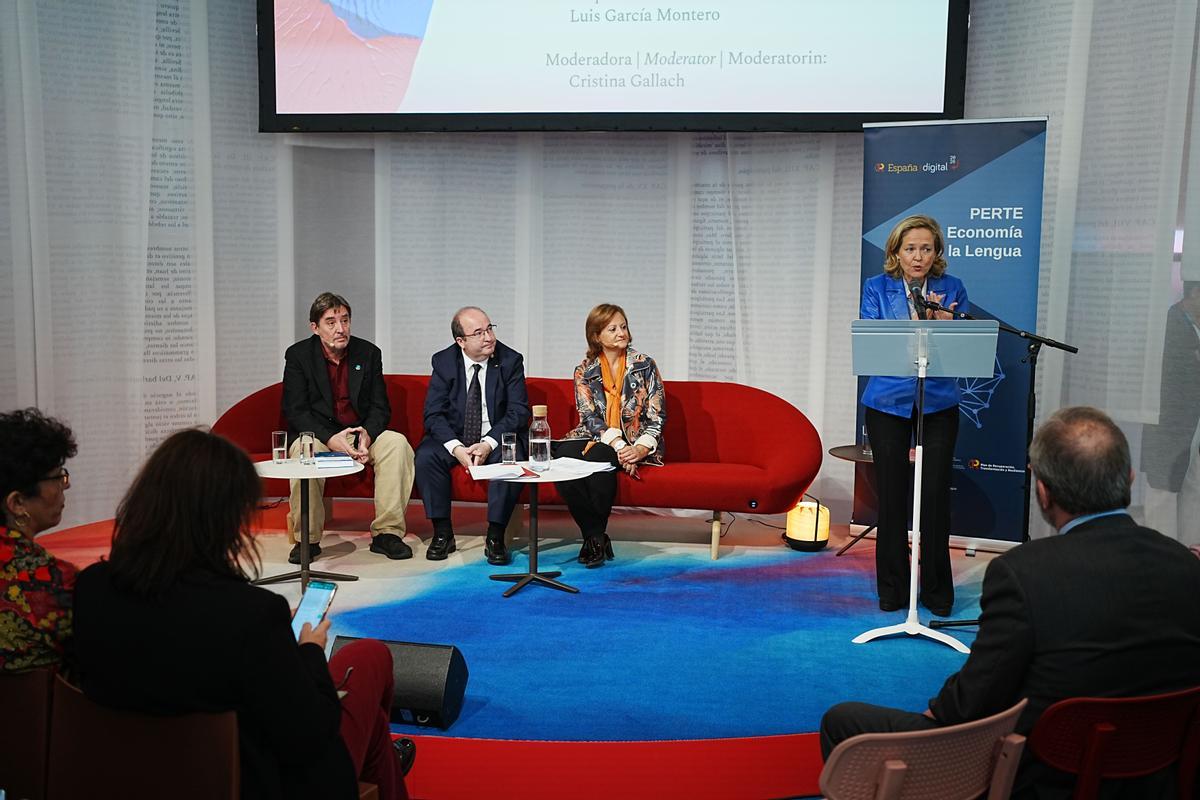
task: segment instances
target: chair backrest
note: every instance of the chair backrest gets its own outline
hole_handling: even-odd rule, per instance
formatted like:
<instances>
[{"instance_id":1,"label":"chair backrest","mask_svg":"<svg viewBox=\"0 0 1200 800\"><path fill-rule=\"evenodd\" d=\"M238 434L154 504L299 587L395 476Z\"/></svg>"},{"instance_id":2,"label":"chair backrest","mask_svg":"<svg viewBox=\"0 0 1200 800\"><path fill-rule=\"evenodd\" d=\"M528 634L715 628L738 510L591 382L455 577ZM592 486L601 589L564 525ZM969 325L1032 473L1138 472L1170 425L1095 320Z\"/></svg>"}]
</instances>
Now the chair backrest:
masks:
<instances>
[{"instance_id":1,"label":"chair backrest","mask_svg":"<svg viewBox=\"0 0 1200 800\"><path fill-rule=\"evenodd\" d=\"M830 800L971 800L986 792L989 800L1002 800L1010 795L1025 738L1012 732L1028 700L1022 700L1013 707L996 715L967 723L913 732L862 734L843 741L829 755L819 779L821 792Z\"/></svg>"},{"instance_id":2,"label":"chair backrest","mask_svg":"<svg viewBox=\"0 0 1200 800\"><path fill-rule=\"evenodd\" d=\"M169 797L177 800L238 798L240 794L240 769L236 715L233 711L216 714L200 713L163 717L109 709L90 700L59 676L54 683L47 789L48 800L88 797L118 797L129 800Z\"/></svg>"},{"instance_id":3,"label":"chair backrest","mask_svg":"<svg viewBox=\"0 0 1200 800\"><path fill-rule=\"evenodd\" d=\"M51 696L54 674L49 668L16 673L0 673L0 705L4 720L0 727L0 792L11 798L27 798L31 800L41 800L45 795L45 787L50 724Z\"/></svg>"},{"instance_id":4,"label":"chair backrest","mask_svg":"<svg viewBox=\"0 0 1200 800\"><path fill-rule=\"evenodd\" d=\"M1124 698L1069 698L1051 705L1039 718L1029 738L1031 751L1036 758L1054 768L1077 775L1074 798L1096 797L1102 780L1108 778L1130 778L1148 775L1178 763L1179 797L1190 798L1200 760L1200 687L1150 696Z\"/></svg>"}]
</instances>

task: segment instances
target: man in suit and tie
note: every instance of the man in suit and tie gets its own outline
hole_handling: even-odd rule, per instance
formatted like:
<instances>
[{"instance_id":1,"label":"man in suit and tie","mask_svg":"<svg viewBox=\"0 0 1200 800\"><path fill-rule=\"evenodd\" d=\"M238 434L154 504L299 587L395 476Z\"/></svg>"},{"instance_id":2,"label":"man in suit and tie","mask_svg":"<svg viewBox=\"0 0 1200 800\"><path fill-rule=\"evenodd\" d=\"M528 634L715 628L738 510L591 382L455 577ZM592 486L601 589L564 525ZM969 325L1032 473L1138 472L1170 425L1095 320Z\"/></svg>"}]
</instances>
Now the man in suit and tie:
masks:
<instances>
[{"instance_id":1,"label":"man in suit and tie","mask_svg":"<svg viewBox=\"0 0 1200 800\"><path fill-rule=\"evenodd\" d=\"M1029 461L1036 481L1036 501L1045 519L1058 530L1058 535L1027 542L992 560L984 575L978 636L962 668L947 679L924 713L846 702L827 710L821 723L821 746L826 757L837 743L858 733L920 730L980 719L999 712L1027 697L1029 701L1015 728L1027 736L1046 707L1064 698L1144 696L1200 685L1200 612L1195 601L1200 584L1200 562L1181 543L1136 523L1128 514L1133 476L1129 446L1123 433L1107 415L1091 407L1070 407L1056 412L1035 434ZM1073 779L1033 759L1027 748L1014 788L1013 798L1070 798ZM1123 787L1129 797L1174 797L1167 791L1175 766Z\"/></svg>"},{"instance_id":2,"label":"man in suit and tie","mask_svg":"<svg viewBox=\"0 0 1200 800\"><path fill-rule=\"evenodd\" d=\"M458 466L465 468L500 460L499 443L503 433L517 433L518 458L523 458L529 410L522 355L498 341L488 315L478 307L468 306L457 311L450 324L454 343L432 356L432 374L424 407L425 436L416 451L416 479L434 534L425 556L430 560L444 560L456 547L451 519L451 471ZM490 564L506 565L510 558L503 536L521 490L520 484L497 480L489 482L485 556Z\"/></svg>"},{"instance_id":3,"label":"man in suit and tie","mask_svg":"<svg viewBox=\"0 0 1200 800\"><path fill-rule=\"evenodd\" d=\"M411 493L414 470L414 451L403 434L386 429L392 415L383 376L381 350L369 342L351 335L351 307L343 297L327 292L318 296L310 306L309 321L313 335L292 345L286 350L282 404L292 438L291 457L299 456L299 432L314 432L317 452L331 450L347 454L359 462L373 466L376 516L372 523L370 551L395 559L411 558L412 550L403 540L406 531L405 512ZM315 559L319 554L324 518L323 494L324 479L309 481L310 555ZM300 481L292 480L288 524L289 537L295 544L300 516ZM299 544L293 547L288 561L300 563Z\"/></svg>"}]
</instances>

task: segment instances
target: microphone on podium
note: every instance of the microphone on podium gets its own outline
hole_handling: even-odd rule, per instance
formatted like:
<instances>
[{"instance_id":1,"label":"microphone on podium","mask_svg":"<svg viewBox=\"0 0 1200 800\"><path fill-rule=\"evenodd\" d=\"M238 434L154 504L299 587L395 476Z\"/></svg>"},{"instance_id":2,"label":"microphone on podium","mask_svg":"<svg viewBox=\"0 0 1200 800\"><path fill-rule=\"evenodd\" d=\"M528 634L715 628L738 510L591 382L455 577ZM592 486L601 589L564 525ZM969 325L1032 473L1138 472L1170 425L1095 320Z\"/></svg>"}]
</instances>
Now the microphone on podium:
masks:
<instances>
[{"instance_id":1,"label":"microphone on podium","mask_svg":"<svg viewBox=\"0 0 1200 800\"><path fill-rule=\"evenodd\" d=\"M926 312L927 306L926 302L921 293L921 282L915 279L909 282L908 286L913 303L919 319L925 319L927 315Z\"/></svg>"}]
</instances>

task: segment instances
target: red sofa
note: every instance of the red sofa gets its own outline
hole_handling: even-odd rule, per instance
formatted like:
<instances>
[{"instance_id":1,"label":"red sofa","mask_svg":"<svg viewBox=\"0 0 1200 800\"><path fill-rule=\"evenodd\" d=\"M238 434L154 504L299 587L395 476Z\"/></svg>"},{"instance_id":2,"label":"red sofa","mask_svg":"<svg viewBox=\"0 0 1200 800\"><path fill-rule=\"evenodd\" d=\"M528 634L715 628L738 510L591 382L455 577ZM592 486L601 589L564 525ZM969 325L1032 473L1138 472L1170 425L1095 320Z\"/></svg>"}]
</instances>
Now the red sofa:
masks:
<instances>
[{"instance_id":1,"label":"red sofa","mask_svg":"<svg viewBox=\"0 0 1200 800\"><path fill-rule=\"evenodd\" d=\"M717 558L721 511L779 514L791 508L815 479L822 462L823 449L816 430L802 412L784 400L762 390L734 383L666 380L667 422L664 433L666 466L642 468L640 482L620 475L616 504L623 506L713 510L710 522L712 557ZM219 418L211 429L241 445L256 461L270 458L270 431L287 428L281 409L282 384L275 383L239 401ZM393 374L384 376L392 408L391 428L406 435L415 448L423 432L423 407L429 376ZM571 379L529 378L527 382L530 404L547 404L552 433L559 436L578 424ZM340 497L373 497L370 469L353 476L329 479L325 495ZM466 471L454 471L453 494L459 500L486 502L486 483L472 481ZM287 481L267 480L263 489L268 496L286 496ZM563 502L551 485L540 488L538 501L551 504Z\"/></svg>"}]
</instances>

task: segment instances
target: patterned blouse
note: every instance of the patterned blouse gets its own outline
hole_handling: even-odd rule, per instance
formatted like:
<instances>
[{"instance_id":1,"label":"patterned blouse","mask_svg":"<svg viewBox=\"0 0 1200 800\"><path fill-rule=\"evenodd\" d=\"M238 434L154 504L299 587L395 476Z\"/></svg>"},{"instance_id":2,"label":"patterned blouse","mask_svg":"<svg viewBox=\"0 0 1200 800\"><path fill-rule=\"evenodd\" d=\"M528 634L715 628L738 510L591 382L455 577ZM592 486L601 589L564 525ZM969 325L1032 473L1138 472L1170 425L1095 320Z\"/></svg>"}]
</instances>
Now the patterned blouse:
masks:
<instances>
[{"instance_id":1,"label":"patterned blouse","mask_svg":"<svg viewBox=\"0 0 1200 800\"><path fill-rule=\"evenodd\" d=\"M642 463L647 465L662 466L664 451L663 428L666 422L666 401L662 378L655 362L650 356L628 347L626 351L626 368L622 388L621 429L609 428L606 419L607 397L605 393L599 357L585 360L575 368L574 377L576 401L580 424L565 435L566 439L591 439L609 444L619 437L630 443L641 444L652 451Z\"/></svg>"},{"instance_id":2,"label":"patterned blouse","mask_svg":"<svg viewBox=\"0 0 1200 800\"><path fill-rule=\"evenodd\" d=\"M0 672L12 672L57 665L62 661L65 645L72 632L72 595L77 573L76 567L51 555L39 544L19 532L0 525Z\"/></svg>"}]
</instances>

